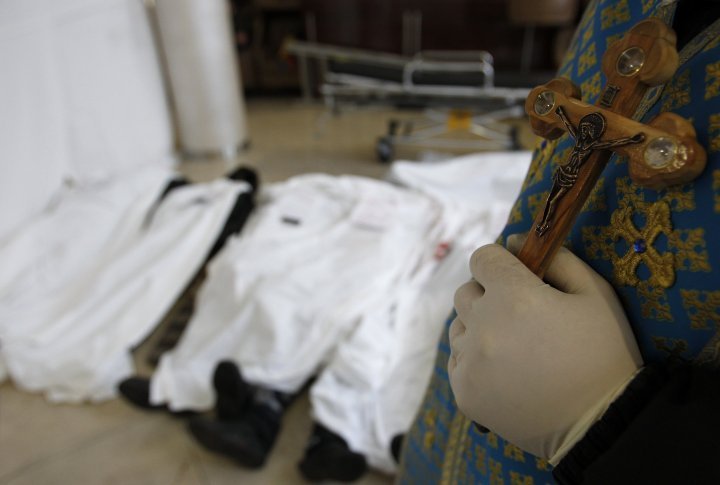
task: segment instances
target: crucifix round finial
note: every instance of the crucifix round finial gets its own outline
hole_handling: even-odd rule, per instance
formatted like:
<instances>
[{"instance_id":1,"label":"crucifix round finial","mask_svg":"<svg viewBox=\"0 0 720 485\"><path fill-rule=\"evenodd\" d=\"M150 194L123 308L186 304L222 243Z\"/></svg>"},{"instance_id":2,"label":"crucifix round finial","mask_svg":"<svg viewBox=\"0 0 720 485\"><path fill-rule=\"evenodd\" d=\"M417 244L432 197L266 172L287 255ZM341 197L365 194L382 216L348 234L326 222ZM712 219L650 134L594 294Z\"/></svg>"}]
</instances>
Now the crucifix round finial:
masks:
<instances>
[{"instance_id":1,"label":"crucifix round finial","mask_svg":"<svg viewBox=\"0 0 720 485\"><path fill-rule=\"evenodd\" d=\"M535 100L534 109L538 115L543 116L551 112L555 105L555 96L553 92L549 90L540 93Z\"/></svg>"},{"instance_id":2,"label":"crucifix round finial","mask_svg":"<svg viewBox=\"0 0 720 485\"><path fill-rule=\"evenodd\" d=\"M616 66L617 71L620 75L628 77L633 75L640 71L645 62L646 56L643 48L637 47L631 47L622 52L618 58Z\"/></svg>"},{"instance_id":3,"label":"crucifix round finial","mask_svg":"<svg viewBox=\"0 0 720 485\"><path fill-rule=\"evenodd\" d=\"M678 147L674 140L666 137L658 137L651 141L646 147L644 153L644 159L649 166L654 169L665 168L675 161L678 153Z\"/></svg>"}]
</instances>

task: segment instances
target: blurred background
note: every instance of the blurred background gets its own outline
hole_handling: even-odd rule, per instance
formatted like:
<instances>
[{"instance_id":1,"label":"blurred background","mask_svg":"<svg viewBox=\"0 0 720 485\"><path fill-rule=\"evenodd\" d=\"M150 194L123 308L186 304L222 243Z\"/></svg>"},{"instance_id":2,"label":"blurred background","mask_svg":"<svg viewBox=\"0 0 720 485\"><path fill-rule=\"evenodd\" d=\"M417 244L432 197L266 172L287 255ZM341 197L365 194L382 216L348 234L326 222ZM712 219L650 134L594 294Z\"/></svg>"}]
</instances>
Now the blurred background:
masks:
<instances>
[{"instance_id":1,"label":"blurred background","mask_svg":"<svg viewBox=\"0 0 720 485\"><path fill-rule=\"evenodd\" d=\"M0 484L149 484L306 483L309 479L298 471L313 424L313 403L305 385L284 416L278 439L262 468L250 470L198 444L187 431L184 417L140 409L117 397L117 383L130 376L149 378L163 353L174 349L190 321L213 254L240 194L258 194L257 207L272 207L273 195L302 174L353 175L384 185L397 160L418 167L436 167L464 155L459 166L483 164L483 152L500 155L519 168L508 194L518 190L535 140L526 123L523 107L529 89L554 77L586 4L573 0L0 0L0 268ZM374 466L353 479L361 483L392 483L392 469ZM511 195L490 218L504 221L513 206ZM428 250L442 261L448 243L432 240ZM458 213L445 194L431 203ZM235 170L248 166L260 180L259 185ZM470 198L467 205L487 209L493 201ZM244 217L232 231L242 241ZM434 353L425 349L428 377ZM497 222L483 233L492 241ZM453 302L437 310L447 315ZM444 322L437 319L435 336ZM415 409L401 411L411 418Z\"/></svg>"}]
</instances>

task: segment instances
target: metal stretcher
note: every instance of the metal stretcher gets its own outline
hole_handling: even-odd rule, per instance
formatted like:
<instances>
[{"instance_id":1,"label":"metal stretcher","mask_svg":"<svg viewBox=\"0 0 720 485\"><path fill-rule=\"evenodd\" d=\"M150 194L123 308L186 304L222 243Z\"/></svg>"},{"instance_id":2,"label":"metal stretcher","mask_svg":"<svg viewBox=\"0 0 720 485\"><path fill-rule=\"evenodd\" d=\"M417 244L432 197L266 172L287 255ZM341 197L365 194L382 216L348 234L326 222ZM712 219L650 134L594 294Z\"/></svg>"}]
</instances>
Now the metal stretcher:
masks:
<instances>
[{"instance_id":1,"label":"metal stretcher","mask_svg":"<svg viewBox=\"0 0 720 485\"><path fill-rule=\"evenodd\" d=\"M517 133L513 126L500 121L524 116L523 105L529 92L529 88L506 88L494 86L493 57L487 51L423 51L412 57L291 40L285 48L298 58L304 98L312 99L313 79L310 60L316 60L322 78L319 90L329 108L335 113L339 113L343 105L383 104L398 107L424 108L427 114L423 120L389 120L387 134L377 140L376 153L381 162L392 161L395 147L402 145L470 150L505 150L518 148ZM457 136L460 131L472 136Z\"/></svg>"}]
</instances>

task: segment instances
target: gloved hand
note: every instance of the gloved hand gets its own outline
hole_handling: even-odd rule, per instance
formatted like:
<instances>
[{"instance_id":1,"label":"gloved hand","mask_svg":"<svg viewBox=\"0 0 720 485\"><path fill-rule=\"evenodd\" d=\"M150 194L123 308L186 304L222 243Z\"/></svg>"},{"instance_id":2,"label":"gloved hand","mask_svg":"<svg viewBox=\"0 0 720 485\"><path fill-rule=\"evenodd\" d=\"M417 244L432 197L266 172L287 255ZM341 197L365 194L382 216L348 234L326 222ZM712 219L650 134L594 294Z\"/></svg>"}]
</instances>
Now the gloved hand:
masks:
<instances>
[{"instance_id":1,"label":"gloved hand","mask_svg":"<svg viewBox=\"0 0 720 485\"><path fill-rule=\"evenodd\" d=\"M474 280L460 287L455 294L456 318L450 328L451 355L448 366L450 381L459 408L466 416L528 452L557 463L602 415L607 407L624 389L642 364L640 353L626 317L614 290L604 279L567 249L562 248L546 273L546 284L525 267L511 252L498 245L488 245L479 249L471 256L470 267ZM517 253L522 243L521 237L511 237L508 242L511 250Z\"/></svg>"}]
</instances>

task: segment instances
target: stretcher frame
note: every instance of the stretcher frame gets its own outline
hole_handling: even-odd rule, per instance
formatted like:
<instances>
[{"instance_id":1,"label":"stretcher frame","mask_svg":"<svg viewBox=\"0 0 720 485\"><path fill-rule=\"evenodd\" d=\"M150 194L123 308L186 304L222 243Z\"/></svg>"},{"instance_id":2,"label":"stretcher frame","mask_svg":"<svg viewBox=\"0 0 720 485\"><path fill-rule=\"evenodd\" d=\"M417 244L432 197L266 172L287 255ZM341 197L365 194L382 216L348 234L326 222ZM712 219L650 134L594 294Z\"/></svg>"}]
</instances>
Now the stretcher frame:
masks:
<instances>
[{"instance_id":1,"label":"stretcher frame","mask_svg":"<svg viewBox=\"0 0 720 485\"><path fill-rule=\"evenodd\" d=\"M423 51L413 56L404 56L302 41L291 41L285 48L298 58L303 96L307 101L313 98L313 79L310 60L317 61L321 78L319 92L328 108L335 116L341 113L343 106L378 105L424 107L425 119L389 120L387 134L377 139L376 154L381 162L392 161L396 146L410 146L456 150L511 150L519 148L516 132L512 126L499 122L524 116L523 105L530 88L507 88L494 86L494 71L492 55L485 51ZM332 62L351 62L379 68L393 69L402 73L400 81L389 80L363 74L336 72L332 70ZM415 75L423 73L440 73L447 75L475 73L482 80L478 85L418 84ZM447 135L459 132L469 133L471 137L460 139Z\"/></svg>"}]
</instances>

